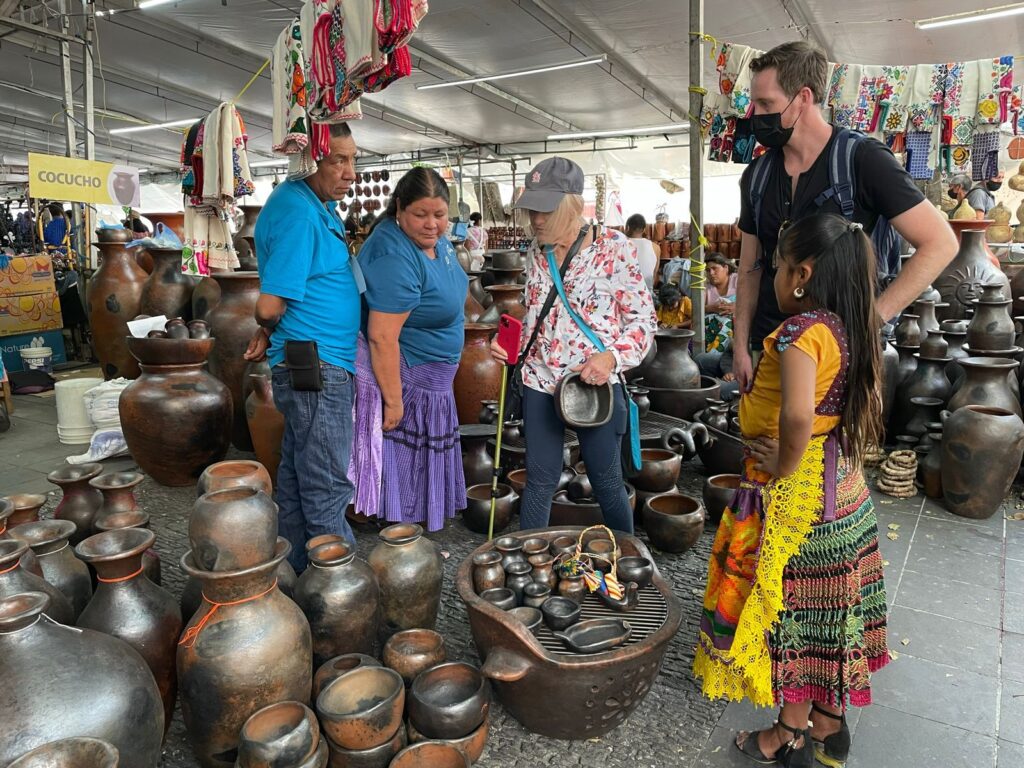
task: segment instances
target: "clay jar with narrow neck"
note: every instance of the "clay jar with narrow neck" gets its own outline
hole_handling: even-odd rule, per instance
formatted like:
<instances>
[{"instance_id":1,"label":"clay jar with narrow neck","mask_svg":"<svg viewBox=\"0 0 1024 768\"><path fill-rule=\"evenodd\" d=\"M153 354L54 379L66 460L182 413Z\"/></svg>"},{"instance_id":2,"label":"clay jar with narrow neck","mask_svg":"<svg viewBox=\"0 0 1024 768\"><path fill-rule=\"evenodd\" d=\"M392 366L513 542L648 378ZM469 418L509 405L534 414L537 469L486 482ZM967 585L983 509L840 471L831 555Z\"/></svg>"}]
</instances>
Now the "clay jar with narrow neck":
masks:
<instances>
[{"instance_id":1,"label":"clay jar with narrow neck","mask_svg":"<svg viewBox=\"0 0 1024 768\"><path fill-rule=\"evenodd\" d=\"M255 228L257 219L263 206L241 205L241 209L244 217L238 231L233 238L233 244L240 263L240 269L246 271L256 271L258 266L255 248Z\"/></svg>"},{"instance_id":2,"label":"clay jar with narrow neck","mask_svg":"<svg viewBox=\"0 0 1024 768\"><path fill-rule=\"evenodd\" d=\"M71 544L75 544L92 534L95 516L102 506L103 498L99 491L88 483L103 472L102 465L95 463L78 465L66 465L50 472L47 476L49 482L61 488L63 496L60 502L54 511L54 517L58 519L69 520L75 524L76 530L71 539Z\"/></svg>"},{"instance_id":3,"label":"clay jar with narrow neck","mask_svg":"<svg viewBox=\"0 0 1024 768\"><path fill-rule=\"evenodd\" d=\"M90 629L65 627L42 616L50 599L42 593L29 592L0 600L0 713L0 764L6 765L25 752L55 740L86 734L111 743L120 753L119 768L153 768L161 760L161 743L164 731L164 711L153 675L139 654L118 639Z\"/></svg>"},{"instance_id":4,"label":"clay jar with narrow neck","mask_svg":"<svg viewBox=\"0 0 1024 768\"><path fill-rule=\"evenodd\" d=\"M905 434L914 436L919 438L928 432L928 424L937 422L944 405L943 401L937 398L923 397L913 397L911 401L912 413L903 430Z\"/></svg>"},{"instance_id":5,"label":"clay jar with narrow neck","mask_svg":"<svg viewBox=\"0 0 1024 768\"><path fill-rule=\"evenodd\" d=\"M195 502L189 521L189 537L192 557L196 566L208 571L233 571L253 567L272 558L277 541L278 522L277 507L269 495L253 487L244 486L206 493Z\"/></svg>"},{"instance_id":6,"label":"clay jar with narrow neck","mask_svg":"<svg viewBox=\"0 0 1024 768\"><path fill-rule=\"evenodd\" d=\"M965 372L965 378L957 391L949 400L948 409L952 412L968 405L976 405L1004 409L1019 416L1023 415L1019 399L1015 397L1009 386L1007 374L1018 368L1018 361L1004 358L970 357L959 361Z\"/></svg>"},{"instance_id":7,"label":"clay jar with narrow neck","mask_svg":"<svg viewBox=\"0 0 1024 768\"><path fill-rule=\"evenodd\" d=\"M0 541L7 540L12 540L9 531L13 526L30 520L18 520L16 501L23 495L15 495L8 497L0 497ZM27 548L20 560L22 568L40 578L44 577L35 554ZM39 507L45 502L45 497L37 495L40 500ZM37 507L32 520L38 519L38 507Z\"/></svg>"},{"instance_id":8,"label":"clay jar with narrow neck","mask_svg":"<svg viewBox=\"0 0 1024 768\"><path fill-rule=\"evenodd\" d=\"M939 291L943 302L950 306L938 310L939 319L959 319L967 317L967 310L980 295L982 286L997 282L1001 284L1008 296L1009 284L1004 274L990 261L985 246L985 230L988 224L982 220L965 225L973 228L960 232L960 247L956 256L934 283L935 288Z\"/></svg>"},{"instance_id":9,"label":"clay jar with narrow neck","mask_svg":"<svg viewBox=\"0 0 1024 768\"><path fill-rule=\"evenodd\" d=\"M923 334L919 322L919 315L908 313L904 313L901 317L894 331L896 344L908 346L919 346L923 338Z\"/></svg>"},{"instance_id":10,"label":"clay jar with narrow neck","mask_svg":"<svg viewBox=\"0 0 1024 768\"><path fill-rule=\"evenodd\" d=\"M196 281L181 271L182 257L182 249L148 248L154 260L154 269L145 282L141 298L141 313L156 317L162 315L168 318L180 318L186 322L193 320L192 295Z\"/></svg>"},{"instance_id":11,"label":"clay jar with narrow neck","mask_svg":"<svg viewBox=\"0 0 1024 768\"><path fill-rule=\"evenodd\" d=\"M197 759L204 768L232 768L242 726L251 715L265 706L282 701L309 701L312 678L312 651L309 625L301 610L277 588L277 570L291 547L283 537L277 543L273 557L260 565L237 571L213 572L198 568L190 552L181 557L181 569L201 582L203 602L187 625L177 648L177 670L182 714L188 738Z\"/></svg>"},{"instance_id":12,"label":"clay jar with narrow neck","mask_svg":"<svg viewBox=\"0 0 1024 768\"><path fill-rule=\"evenodd\" d=\"M17 539L0 539L0 599L10 597L25 592L41 592L49 596L50 600L46 613L49 617L62 624L74 625L74 614L70 601L63 593L40 576L27 570L20 561L29 549L25 542Z\"/></svg>"},{"instance_id":13,"label":"clay jar with narrow neck","mask_svg":"<svg viewBox=\"0 0 1024 768\"><path fill-rule=\"evenodd\" d=\"M251 451L253 447L245 414L245 399L243 393L243 378L247 363L243 356L248 344L258 327L255 320L254 311L260 288L259 275L255 271L213 274L221 289L220 301L208 314L207 319L211 327L211 334L218 341L209 359L210 372L228 387L233 405L234 417L231 428L231 443L240 450Z\"/></svg>"},{"instance_id":14,"label":"clay jar with narrow neck","mask_svg":"<svg viewBox=\"0 0 1024 768\"><path fill-rule=\"evenodd\" d=\"M140 371L138 364L127 348L126 339L129 334L127 323L140 314L142 291L148 274L137 264L135 257L124 245L132 239L131 231L124 230L97 230L97 241L94 245L100 250L100 265L89 281L88 293L89 319L93 337L93 346L105 379L123 378L135 379Z\"/></svg>"},{"instance_id":15,"label":"clay jar with narrow neck","mask_svg":"<svg viewBox=\"0 0 1024 768\"><path fill-rule=\"evenodd\" d=\"M106 515L96 527L97 532L132 528L149 529L150 525L149 514L139 509L133 509ZM142 565L144 574L156 585L161 585L161 560L156 550L151 547L142 554Z\"/></svg>"},{"instance_id":16,"label":"clay jar with narrow neck","mask_svg":"<svg viewBox=\"0 0 1024 768\"><path fill-rule=\"evenodd\" d=\"M948 330L943 329L943 336L947 342L948 355L950 360L946 367L946 374L953 387L953 392L957 391L964 377L964 370L958 362L971 355L964 347L966 340L966 331Z\"/></svg>"},{"instance_id":17,"label":"clay jar with narrow neck","mask_svg":"<svg viewBox=\"0 0 1024 768\"><path fill-rule=\"evenodd\" d=\"M913 304L913 311L919 318L918 323L922 334L926 334L930 331L937 331L940 327L936 314L937 305L935 301L920 298Z\"/></svg>"},{"instance_id":18,"label":"clay jar with narrow neck","mask_svg":"<svg viewBox=\"0 0 1024 768\"><path fill-rule=\"evenodd\" d=\"M498 284L486 286L485 290L492 296L492 301L480 318L479 323L497 324L502 314L507 314L520 320L525 317L526 309L522 302L524 286L516 284Z\"/></svg>"},{"instance_id":19,"label":"clay jar with narrow neck","mask_svg":"<svg viewBox=\"0 0 1024 768\"><path fill-rule=\"evenodd\" d=\"M487 450L487 441L494 438L496 434L496 426L492 424L462 424L459 429L466 488L474 485L490 483L494 465L493 459Z\"/></svg>"},{"instance_id":20,"label":"clay jar with narrow neck","mask_svg":"<svg viewBox=\"0 0 1024 768\"><path fill-rule=\"evenodd\" d=\"M897 371L897 393L900 385L916 370L917 364L917 360L916 356L920 345L901 345L897 344L896 349L899 360Z\"/></svg>"},{"instance_id":21,"label":"clay jar with narrow neck","mask_svg":"<svg viewBox=\"0 0 1024 768\"><path fill-rule=\"evenodd\" d=\"M474 323L466 323L464 327L465 340L458 369L453 382L457 411L460 424L475 424L481 408L481 401L498 398L503 367L491 357L489 345L491 337L497 330L496 324Z\"/></svg>"},{"instance_id":22,"label":"clay jar with narrow neck","mask_svg":"<svg viewBox=\"0 0 1024 768\"><path fill-rule=\"evenodd\" d=\"M115 472L103 474L89 481L90 486L100 491L102 495L102 504L94 520L94 525L99 526L107 516L125 512L135 511L139 509L138 503L135 495L135 490L145 477L141 473L133 472Z\"/></svg>"},{"instance_id":23,"label":"clay jar with narrow neck","mask_svg":"<svg viewBox=\"0 0 1024 768\"><path fill-rule=\"evenodd\" d=\"M490 300L490 295L485 291L480 279L484 273L477 271L467 273L469 276L469 292L480 305L481 307L486 308Z\"/></svg>"},{"instance_id":24,"label":"clay jar with narrow neck","mask_svg":"<svg viewBox=\"0 0 1024 768\"><path fill-rule=\"evenodd\" d=\"M283 416L274 404L270 376L250 373L249 378L253 388L246 400L246 416L257 459L266 469L272 484L276 482L278 469L281 459L281 449L285 425Z\"/></svg>"},{"instance_id":25,"label":"clay jar with narrow neck","mask_svg":"<svg viewBox=\"0 0 1024 768\"><path fill-rule=\"evenodd\" d=\"M1024 422L1014 413L1001 409L978 405L968 405L953 412L943 423L941 471L944 505L952 514L973 519L988 519L998 510L1010 488L1024 455Z\"/></svg>"},{"instance_id":26,"label":"clay jar with narrow neck","mask_svg":"<svg viewBox=\"0 0 1024 768\"><path fill-rule=\"evenodd\" d=\"M251 488L262 491L269 495L274 491L269 474L266 468L258 461L236 459L218 462L207 467L201 475L197 484L197 496L202 496L211 492L236 488Z\"/></svg>"},{"instance_id":27,"label":"clay jar with narrow neck","mask_svg":"<svg viewBox=\"0 0 1024 768\"><path fill-rule=\"evenodd\" d=\"M75 548L75 554L97 572L97 586L94 595L78 619L77 626L92 629L122 639L142 657L152 672L161 696L165 715L165 732L169 728L176 698L177 680L175 663L177 642L182 630L182 618L178 604L172 595L145 577L142 564L143 555L155 543L155 534L143 528L128 528L99 533L86 539Z\"/></svg>"},{"instance_id":28,"label":"clay jar with narrow neck","mask_svg":"<svg viewBox=\"0 0 1024 768\"><path fill-rule=\"evenodd\" d=\"M77 560L68 542L75 529L74 523L64 520L45 520L16 526L10 532L12 537L26 543L33 551L42 570L44 579L63 593L71 604L75 621L85 608L92 594L92 586L89 571L85 564Z\"/></svg>"},{"instance_id":29,"label":"clay jar with narrow neck","mask_svg":"<svg viewBox=\"0 0 1024 768\"><path fill-rule=\"evenodd\" d=\"M999 298L986 298L985 294L990 288L1001 289L998 284L994 286L984 286L982 298L974 303L975 312L967 328L967 342L969 349L977 351L1003 351L1014 347L1015 337L1015 328L1010 313L1011 300ZM994 290L991 294L1002 297L1001 290Z\"/></svg>"},{"instance_id":30,"label":"clay jar with narrow neck","mask_svg":"<svg viewBox=\"0 0 1024 768\"><path fill-rule=\"evenodd\" d=\"M380 588L375 573L365 562L357 558L353 549L345 542L330 542L314 547L309 554L310 565L301 575L295 588L293 599L302 610L309 622L312 635L314 665L319 666L335 656L354 653L372 655L377 636L380 613Z\"/></svg>"},{"instance_id":31,"label":"clay jar with narrow neck","mask_svg":"<svg viewBox=\"0 0 1024 768\"><path fill-rule=\"evenodd\" d=\"M369 563L376 574L380 588L381 612L380 633L383 640L398 631L417 628L433 629L437 619L443 579L443 562L437 545L423 536L423 530L419 525L402 523L390 526L379 532L380 541L370 554Z\"/></svg>"},{"instance_id":32,"label":"clay jar with narrow neck","mask_svg":"<svg viewBox=\"0 0 1024 768\"><path fill-rule=\"evenodd\" d=\"M893 418L894 434L903 434L907 423L913 411L912 398L917 397L937 398L944 403L950 398L951 386L945 372L945 366L949 361L949 357L933 358L917 355L917 367L897 389Z\"/></svg>"},{"instance_id":33,"label":"clay jar with narrow neck","mask_svg":"<svg viewBox=\"0 0 1024 768\"><path fill-rule=\"evenodd\" d=\"M644 374L644 386L649 388L666 389L692 389L700 386L700 369L690 355L689 344L694 335L693 330L681 329L663 329L656 333L658 348L657 355Z\"/></svg>"}]
</instances>

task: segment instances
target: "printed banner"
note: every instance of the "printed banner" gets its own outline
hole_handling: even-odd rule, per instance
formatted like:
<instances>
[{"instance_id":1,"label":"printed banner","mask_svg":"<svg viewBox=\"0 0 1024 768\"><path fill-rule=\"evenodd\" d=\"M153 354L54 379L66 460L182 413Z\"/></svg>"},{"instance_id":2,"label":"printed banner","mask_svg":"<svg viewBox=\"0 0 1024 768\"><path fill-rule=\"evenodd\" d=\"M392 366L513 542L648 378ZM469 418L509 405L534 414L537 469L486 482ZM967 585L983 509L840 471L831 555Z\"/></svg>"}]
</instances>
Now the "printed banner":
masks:
<instances>
[{"instance_id":1,"label":"printed banner","mask_svg":"<svg viewBox=\"0 0 1024 768\"><path fill-rule=\"evenodd\" d=\"M138 207L140 203L139 169L109 163L57 156L29 153L29 194L33 197L51 200L122 206Z\"/></svg>"}]
</instances>

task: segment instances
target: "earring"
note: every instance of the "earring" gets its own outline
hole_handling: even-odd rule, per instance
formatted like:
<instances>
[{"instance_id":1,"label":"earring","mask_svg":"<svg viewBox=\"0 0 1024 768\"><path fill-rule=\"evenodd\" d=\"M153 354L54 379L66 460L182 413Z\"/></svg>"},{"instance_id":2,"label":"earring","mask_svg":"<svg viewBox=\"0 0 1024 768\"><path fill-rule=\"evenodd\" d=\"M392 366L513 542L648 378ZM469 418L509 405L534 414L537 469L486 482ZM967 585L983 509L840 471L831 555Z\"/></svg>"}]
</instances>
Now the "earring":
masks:
<instances>
[{"instance_id":1,"label":"earring","mask_svg":"<svg viewBox=\"0 0 1024 768\"><path fill-rule=\"evenodd\" d=\"M805 291L803 287L798 287L794 289L793 294L797 299L802 299L805 295Z\"/></svg>"}]
</instances>

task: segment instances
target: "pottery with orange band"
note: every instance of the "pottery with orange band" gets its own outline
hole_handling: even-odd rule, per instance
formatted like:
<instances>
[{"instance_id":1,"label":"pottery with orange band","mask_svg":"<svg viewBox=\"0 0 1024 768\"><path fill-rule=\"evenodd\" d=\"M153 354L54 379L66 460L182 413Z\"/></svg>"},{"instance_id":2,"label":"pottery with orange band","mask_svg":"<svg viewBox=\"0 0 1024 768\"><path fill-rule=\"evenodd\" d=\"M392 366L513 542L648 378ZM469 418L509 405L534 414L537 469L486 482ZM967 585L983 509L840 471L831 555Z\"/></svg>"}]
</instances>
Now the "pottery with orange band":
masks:
<instances>
[{"instance_id":1,"label":"pottery with orange band","mask_svg":"<svg viewBox=\"0 0 1024 768\"><path fill-rule=\"evenodd\" d=\"M21 558L28 550L28 545L24 542L12 539L2 539L0 543L0 599L25 592L41 592L50 596L50 604L46 613L57 622L69 625L73 624L74 616L70 601L56 588L39 576L26 570Z\"/></svg>"},{"instance_id":2,"label":"pottery with orange band","mask_svg":"<svg viewBox=\"0 0 1024 768\"><path fill-rule=\"evenodd\" d=\"M88 603L92 594L92 585L88 567L75 558L68 542L70 537L76 530L74 523L66 520L44 520L21 524L10 529L11 536L28 544L37 558L45 580L62 592L71 603L75 622Z\"/></svg>"},{"instance_id":3,"label":"pottery with orange band","mask_svg":"<svg viewBox=\"0 0 1024 768\"><path fill-rule=\"evenodd\" d=\"M150 529L150 519L148 513L138 509L117 512L109 514L96 524L96 533L111 530L117 530L131 528ZM162 568L159 554L152 547L143 553L142 562L143 572L150 581L159 586L161 585Z\"/></svg>"},{"instance_id":4,"label":"pottery with orange band","mask_svg":"<svg viewBox=\"0 0 1024 768\"><path fill-rule=\"evenodd\" d=\"M279 701L309 701L312 678L312 645L309 624L299 608L276 587L276 571L291 549L287 541L278 537L273 557L258 565L235 571L208 571L199 569L190 551L181 558L181 569L201 583L203 602L188 624L177 647L177 666L182 713L189 742L202 768L232 768L242 726L255 711Z\"/></svg>"}]
</instances>

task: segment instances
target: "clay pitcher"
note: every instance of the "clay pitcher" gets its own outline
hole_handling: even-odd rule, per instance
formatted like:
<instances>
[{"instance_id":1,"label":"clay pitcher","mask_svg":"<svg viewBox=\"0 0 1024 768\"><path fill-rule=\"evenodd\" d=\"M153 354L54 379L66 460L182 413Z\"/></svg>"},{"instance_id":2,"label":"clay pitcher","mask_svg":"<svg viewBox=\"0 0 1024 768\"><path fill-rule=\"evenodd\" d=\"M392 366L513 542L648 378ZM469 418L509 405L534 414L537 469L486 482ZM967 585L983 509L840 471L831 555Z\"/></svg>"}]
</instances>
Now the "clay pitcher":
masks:
<instances>
[{"instance_id":1,"label":"clay pitcher","mask_svg":"<svg viewBox=\"0 0 1024 768\"><path fill-rule=\"evenodd\" d=\"M458 370L454 378L453 385L460 424L475 424L481 408L481 400L497 399L499 393L501 378L504 372L503 366L491 357L489 346L491 336L496 332L497 326L492 324L466 323L464 327L465 339Z\"/></svg>"},{"instance_id":2,"label":"clay pitcher","mask_svg":"<svg viewBox=\"0 0 1024 768\"><path fill-rule=\"evenodd\" d=\"M90 599L92 592L92 583L87 566L76 559L67 541L75 531L74 523L64 520L44 520L16 526L10 530L12 538L22 541L30 547L38 560L44 579L63 593L70 603L76 621Z\"/></svg>"},{"instance_id":3,"label":"clay pitcher","mask_svg":"<svg viewBox=\"0 0 1024 768\"><path fill-rule=\"evenodd\" d=\"M216 491L238 488L251 488L262 491L270 496L273 492L273 487L268 470L258 461L237 459L218 462L207 467L200 476L197 486L197 497Z\"/></svg>"},{"instance_id":4,"label":"clay pitcher","mask_svg":"<svg viewBox=\"0 0 1024 768\"><path fill-rule=\"evenodd\" d=\"M43 592L51 599L45 614L61 624L74 625L74 614L71 603L63 593L40 576L27 570L21 560L29 548L25 542L17 539L0 539L0 599L11 597L26 592Z\"/></svg>"},{"instance_id":5,"label":"clay pitcher","mask_svg":"<svg viewBox=\"0 0 1024 768\"><path fill-rule=\"evenodd\" d=\"M1019 416L1024 416L1019 399L1015 397L1009 386L1007 374L1015 370L1019 365L1016 360L1004 358L970 357L962 359L960 363L965 373L965 377L957 392L949 399L948 410L952 412L968 405L977 405L1006 410Z\"/></svg>"},{"instance_id":6,"label":"clay pitcher","mask_svg":"<svg viewBox=\"0 0 1024 768\"><path fill-rule=\"evenodd\" d=\"M1024 455L1024 425L1019 416L1006 410L979 405L967 405L953 412L945 421L943 426L941 472L944 504L952 514L973 519L987 519L997 511L1008 493Z\"/></svg>"},{"instance_id":7,"label":"clay pitcher","mask_svg":"<svg viewBox=\"0 0 1024 768\"><path fill-rule=\"evenodd\" d=\"M120 753L120 768L152 768L160 762L165 713L153 675L141 656L121 640L92 630L66 627L40 617L47 609L49 598L40 592L28 592L0 600L0 712L0 764L6 765L27 751L59 739L87 734L111 743Z\"/></svg>"},{"instance_id":8,"label":"clay pitcher","mask_svg":"<svg viewBox=\"0 0 1024 768\"><path fill-rule=\"evenodd\" d=\"M142 657L152 672L163 702L165 731L170 727L177 691L175 660L177 643L182 629L182 619L177 602L171 594L145 577L142 562L144 554L155 542L155 534L143 528L128 528L99 533L80 543L75 550L77 556L94 568L97 574L97 586L94 595L78 619L77 626L92 629L122 639Z\"/></svg>"},{"instance_id":9,"label":"clay pitcher","mask_svg":"<svg viewBox=\"0 0 1024 768\"><path fill-rule=\"evenodd\" d=\"M443 576L443 562L437 545L423 537L423 530L419 525L402 523L385 527L379 534L380 541L370 554L369 563L376 574L380 588L381 611L380 634L385 640L397 631L419 628L434 629L439 608Z\"/></svg>"},{"instance_id":10,"label":"clay pitcher","mask_svg":"<svg viewBox=\"0 0 1024 768\"><path fill-rule=\"evenodd\" d=\"M990 260L985 245L985 230L989 223L979 220L961 226L971 226L960 233L960 247L956 256L934 283L935 288L940 292L943 302L950 306L937 309L940 319L960 319L967 316L967 310L980 295L982 285L998 282L1003 286L1005 294L1009 295L1009 284L1005 276Z\"/></svg>"},{"instance_id":11,"label":"clay pitcher","mask_svg":"<svg viewBox=\"0 0 1024 768\"><path fill-rule=\"evenodd\" d=\"M197 567L209 571L235 571L257 566L273 557L277 541L277 506L269 495L253 487L235 487L205 494L196 501L189 520L189 538L192 560Z\"/></svg>"},{"instance_id":12,"label":"clay pitcher","mask_svg":"<svg viewBox=\"0 0 1024 768\"><path fill-rule=\"evenodd\" d=\"M137 263L133 254L124 247L132 238L130 230L97 230L97 242L93 243L100 250L100 267L89 280L87 295L89 310L89 321L93 337L93 347L106 380L121 377L133 379L139 375L139 366L127 347L126 338L129 334L127 323L140 313L142 293L148 275Z\"/></svg>"},{"instance_id":13,"label":"clay pitcher","mask_svg":"<svg viewBox=\"0 0 1024 768\"><path fill-rule=\"evenodd\" d=\"M141 300L141 313L153 316L163 315L169 319L180 318L187 323L193 319L192 298L195 282L192 277L181 272L181 249L149 248L154 260L154 268L144 285Z\"/></svg>"},{"instance_id":14,"label":"clay pitcher","mask_svg":"<svg viewBox=\"0 0 1024 768\"><path fill-rule=\"evenodd\" d=\"M76 524L76 533L70 538L73 545L91 535L95 516L102 506L103 498L100 492L88 483L103 472L103 465L96 463L77 465L65 465L47 474L48 481L60 487L63 493L62 500L54 511L54 518L68 520Z\"/></svg>"},{"instance_id":15,"label":"clay pitcher","mask_svg":"<svg viewBox=\"0 0 1024 768\"><path fill-rule=\"evenodd\" d=\"M700 369L690 355L689 344L694 335L693 330L683 329L661 329L656 334L658 352L653 362L648 366L644 375L644 386L662 389L693 389L700 386Z\"/></svg>"},{"instance_id":16,"label":"clay pitcher","mask_svg":"<svg viewBox=\"0 0 1024 768\"><path fill-rule=\"evenodd\" d=\"M289 700L309 702L312 678L312 656L309 624L299 608L278 589L276 570L291 548L283 537L277 541L274 557L260 565L237 571L212 572L199 569L189 552L181 558L181 569L201 582L202 604L189 621L177 647L177 667L181 708L186 732L196 758L204 768L233 768L241 727L252 714L270 704Z\"/></svg>"},{"instance_id":17,"label":"clay pitcher","mask_svg":"<svg viewBox=\"0 0 1024 768\"><path fill-rule=\"evenodd\" d=\"M245 271L256 271L258 267L255 246L255 228L257 219L263 206L243 205L239 206L243 213L244 219L232 240L240 265L239 269Z\"/></svg>"},{"instance_id":18,"label":"clay pitcher","mask_svg":"<svg viewBox=\"0 0 1024 768\"><path fill-rule=\"evenodd\" d=\"M253 385L252 391L248 396L246 402L246 415L257 459L266 469L273 483L276 483L277 472L281 459L281 447L285 425L283 416L274 404L272 386L267 375L250 374L249 378Z\"/></svg>"},{"instance_id":19,"label":"clay pitcher","mask_svg":"<svg viewBox=\"0 0 1024 768\"><path fill-rule=\"evenodd\" d=\"M303 611L310 625L313 647L313 663L318 667L335 656L353 653L372 655L377 636L380 613L380 588L375 573L366 563L355 556L355 551L344 542L329 542L316 547L309 552L310 566L300 577L296 586L293 599Z\"/></svg>"},{"instance_id":20,"label":"clay pitcher","mask_svg":"<svg viewBox=\"0 0 1024 768\"><path fill-rule=\"evenodd\" d=\"M217 342L209 358L209 369L212 374L227 386L231 394L234 415L231 427L231 443L240 450L252 452L253 448L245 413L245 401L243 393L243 378L247 363L242 356L258 327L254 317L254 311L260 288L259 277L255 271L213 274L221 289L220 301L208 314L207 319L211 327L211 333Z\"/></svg>"}]
</instances>

